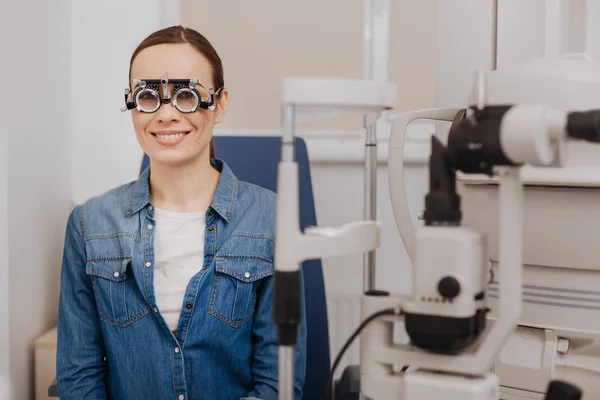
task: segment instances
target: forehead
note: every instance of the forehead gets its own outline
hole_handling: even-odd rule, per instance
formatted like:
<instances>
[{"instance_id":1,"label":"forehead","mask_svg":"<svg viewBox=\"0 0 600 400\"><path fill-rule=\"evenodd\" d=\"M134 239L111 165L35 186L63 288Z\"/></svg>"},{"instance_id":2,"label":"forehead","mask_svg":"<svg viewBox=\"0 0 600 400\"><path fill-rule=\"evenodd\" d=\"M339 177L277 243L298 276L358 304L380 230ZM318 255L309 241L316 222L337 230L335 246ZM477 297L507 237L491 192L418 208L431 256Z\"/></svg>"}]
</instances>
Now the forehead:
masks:
<instances>
[{"instance_id":1,"label":"forehead","mask_svg":"<svg viewBox=\"0 0 600 400\"><path fill-rule=\"evenodd\" d=\"M189 44L162 44L149 47L141 51L134 60L131 69L131 79L161 79L165 71L170 79L182 79L199 78L200 82L204 85L212 86L212 67L206 58L197 50Z\"/></svg>"}]
</instances>

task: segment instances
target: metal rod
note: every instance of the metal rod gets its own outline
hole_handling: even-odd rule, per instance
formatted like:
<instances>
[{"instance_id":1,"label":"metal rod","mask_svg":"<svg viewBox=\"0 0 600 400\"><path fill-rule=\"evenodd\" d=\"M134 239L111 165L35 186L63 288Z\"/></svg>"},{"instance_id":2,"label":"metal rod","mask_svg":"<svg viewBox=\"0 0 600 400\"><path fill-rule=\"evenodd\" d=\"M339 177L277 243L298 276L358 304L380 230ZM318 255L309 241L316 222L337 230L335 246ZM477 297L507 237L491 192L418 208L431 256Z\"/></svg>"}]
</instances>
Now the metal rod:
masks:
<instances>
[{"instance_id":1,"label":"metal rod","mask_svg":"<svg viewBox=\"0 0 600 400\"><path fill-rule=\"evenodd\" d=\"M481 110L485 107L486 101L486 76L484 70L479 70L475 72L475 79L477 90L477 101L476 99L478 109Z\"/></svg>"},{"instance_id":2,"label":"metal rod","mask_svg":"<svg viewBox=\"0 0 600 400\"><path fill-rule=\"evenodd\" d=\"M295 374L294 370L295 360L294 346L279 345L278 367L279 383L279 387L278 400L294 400L294 388ZM282 130L281 147L281 162L295 162L294 122L295 114L294 106L286 104L282 106L281 113ZM299 212L299 210L294 210L294 212Z\"/></svg>"},{"instance_id":3,"label":"metal rod","mask_svg":"<svg viewBox=\"0 0 600 400\"><path fill-rule=\"evenodd\" d=\"M291 105L283 105L281 111L282 131L281 150L282 152L281 157L281 161L286 162L293 162L295 159L295 151L294 144L295 146L294 135L294 126L295 122L294 107Z\"/></svg>"},{"instance_id":4,"label":"metal rod","mask_svg":"<svg viewBox=\"0 0 600 400\"><path fill-rule=\"evenodd\" d=\"M498 0L493 0L492 13L492 21L493 19L492 26L492 62L491 71L495 71L497 69L498 53Z\"/></svg>"},{"instance_id":5,"label":"metal rod","mask_svg":"<svg viewBox=\"0 0 600 400\"><path fill-rule=\"evenodd\" d=\"M365 165L364 169L365 173L364 196L364 220L376 220L377 216L377 138L376 131L377 117L367 115L365 118L365 129L366 133L365 146ZM376 251L374 250L364 254L363 273L363 291L367 292L375 289L375 279Z\"/></svg>"},{"instance_id":6,"label":"metal rod","mask_svg":"<svg viewBox=\"0 0 600 400\"><path fill-rule=\"evenodd\" d=\"M376 255L376 251L370 251L364 254L363 280L363 293L366 293L375 290L375 275Z\"/></svg>"},{"instance_id":7,"label":"metal rod","mask_svg":"<svg viewBox=\"0 0 600 400\"><path fill-rule=\"evenodd\" d=\"M295 374L294 363L294 347L290 346L279 346L279 366L278 370L279 378L278 400L294 400L294 378Z\"/></svg>"},{"instance_id":8,"label":"metal rod","mask_svg":"<svg viewBox=\"0 0 600 400\"><path fill-rule=\"evenodd\" d=\"M390 0L364 0L363 54L363 75L364 79L384 82L388 80L389 49L389 40ZM365 220L376 220L377 178L377 121L380 115L365 115L365 122L366 137L365 144L365 187L364 216ZM363 270L363 291L367 292L375 289L376 250L364 253Z\"/></svg>"},{"instance_id":9,"label":"metal rod","mask_svg":"<svg viewBox=\"0 0 600 400\"><path fill-rule=\"evenodd\" d=\"M161 82L163 90L163 100L168 100L169 98L169 84L168 73L166 72L164 72L162 77Z\"/></svg>"}]
</instances>

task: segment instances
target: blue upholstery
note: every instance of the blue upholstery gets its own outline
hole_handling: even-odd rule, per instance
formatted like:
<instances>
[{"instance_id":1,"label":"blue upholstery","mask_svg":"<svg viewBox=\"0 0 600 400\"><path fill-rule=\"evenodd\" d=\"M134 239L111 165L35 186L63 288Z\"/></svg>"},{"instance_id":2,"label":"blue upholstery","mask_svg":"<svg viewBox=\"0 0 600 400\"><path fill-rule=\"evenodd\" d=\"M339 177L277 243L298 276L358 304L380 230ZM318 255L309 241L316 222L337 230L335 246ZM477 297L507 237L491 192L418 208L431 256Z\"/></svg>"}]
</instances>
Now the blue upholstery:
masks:
<instances>
[{"instance_id":1,"label":"blue upholstery","mask_svg":"<svg viewBox=\"0 0 600 400\"><path fill-rule=\"evenodd\" d=\"M325 291L321 260L311 260L303 263L304 291L307 325L307 364L306 379L303 399L322 399L329 373L330 365L329 339ZM281 137L239 136L214 136L217 157L224 160L240 180L246 181L274 191L277 189L277 169L281 153ZM317 225L307 149L304 141L300 138L296 138L296 158L299 168L300 220L301 228ZM148 165L148 157L143 157L142 170Z\"/></svg>"}]
</instances>

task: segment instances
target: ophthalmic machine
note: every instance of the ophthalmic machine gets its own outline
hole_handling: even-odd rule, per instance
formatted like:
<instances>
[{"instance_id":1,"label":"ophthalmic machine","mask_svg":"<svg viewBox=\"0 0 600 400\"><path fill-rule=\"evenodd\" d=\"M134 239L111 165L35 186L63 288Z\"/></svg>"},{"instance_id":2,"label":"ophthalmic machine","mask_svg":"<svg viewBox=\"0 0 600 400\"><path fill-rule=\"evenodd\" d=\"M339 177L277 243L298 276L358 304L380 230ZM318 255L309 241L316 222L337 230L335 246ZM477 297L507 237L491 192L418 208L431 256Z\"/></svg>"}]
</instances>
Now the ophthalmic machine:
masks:
<instances>
[{"instance_id":1,"label":"ophthalmic machine","mask_svg":"<svg viewBox=\"0 0 600 400\"><path fill-rule=\"evenodd\" d=\"M523 168L523 258L522 311L517 328L512 333L491 367L500 380L500 397L505 400L540 399L548 380L563 379L580 387L586 400L600 398L600 248L596 231L600 220L597 207L600 202L600 147L580 141L568 141L560 148L556 167L544 168L529 166ZM600 70L597 62L585 55L570 55L559 59L533 61L511 71L491 75L487 86L496 103L512 101L523 104L537 104L574 111L599 108ZM458 178L464 213L464 224L488 236L491 267L488 300L492 319L498 319L499 287L497 277L499 273L498 232L498 187L496 179L466 174Z\"/></svg>"},{"instance_id":2,"label":"ophthalmic machine","mask_svg":"<svg viewBox=\"0 0 600 400\"><path fill-rule=\"evenodd\" d=\"M600 317L599 267L600 249L593 233L600 220L593 207L600 193L600 169L595 166L600 158L600 142L600 68L588 57L567 57L535 61L516 68L478 75L474 103L465 109L437 109L416 111L399 115L391 128L388 162L390 191L395 221L413 264L413 295L405 297L374 290L364 294L361 306L362 324L351 337L360 336L361 364L361 392L364 399L443 400L496 400L533 399L562 400L595 399L600 393ZM303 260L317 257L366 252L378 247L380 240L379 221L355 221L340 227L298 230L297 168L293 158L294 121L300 111L327 107L376 114L393 106L396 88L386 83L345 80L286 79L282 89L282 161L279 168L274 319L278 327L280 399L293 399L293 349L300 312L299 264ZM452 122L446 138L433 136L429 166L431 188L425 199L424 226L414 227L408 209L403 179L403 148L406 125L417 118ZM409 339L398 342L395 334L399 327Z\"/></svg>"},{"instance_id":3,"label":"ophthalmic machine","mask_svg":"<svg viewBox=\"0 0 600 400\"><path fill-rule=\"evenodd\" d=\"M555 59L536 60L514 68L480 75L474 90L476 102L465 110L421 110L400 115L393 124L389 144L389 183L395 221L413 264L413 295L407 299L391 296L364 296L362 307L363 319L386 308L402 308L408 343L394 343L392 323L399 317L383 316L365 327L361 335L361 392L369 399L504 399L600 399L600 247L595 233L600 219L595 207L600 199L600 146L588 143L600 141L600 67L587 55L571 55ZM420 118L452 121L445 143L433 136L430 163L430 190L425 199L424 226L414 227L408 209L403 179L402 156L406 125ZM393 364L412 367L399 374L394 372Z\"/></svg>"}]
</instances>

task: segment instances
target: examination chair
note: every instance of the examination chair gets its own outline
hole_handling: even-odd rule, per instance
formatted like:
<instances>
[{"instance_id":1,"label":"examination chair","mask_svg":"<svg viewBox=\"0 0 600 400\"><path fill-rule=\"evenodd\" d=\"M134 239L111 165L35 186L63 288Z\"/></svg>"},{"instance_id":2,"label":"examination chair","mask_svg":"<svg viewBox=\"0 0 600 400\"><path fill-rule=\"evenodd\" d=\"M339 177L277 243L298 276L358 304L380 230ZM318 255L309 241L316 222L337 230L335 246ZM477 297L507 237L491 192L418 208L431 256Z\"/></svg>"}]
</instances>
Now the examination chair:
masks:
<instances>
[{"instance_id":1,"label":"examination chair","mask_svg":"<svg viewBox=\"0 0 600 400\"><path fill-rule=\"evenodd\" d=\"M310 400L319 400L323 398L330 371L330 355L326 300L321 260L310 260L303 263L304 293L307 327L307 352L306 375L303 399ZM277 169L281 153L281 138L266 136L214 136L217 157L225 161L239 179L276 191L277 185ZM308 154L305 142L300 138L296 138L296 160L299 166L300 223L302 228L317 225ZM140 172L149 165L149 160L145 155ZM341 394L347 390L337 390L340 394L336 399L351 399ZM48 391L56 397L56 389L54 385Z\"/></svg>"}]
</instances>

